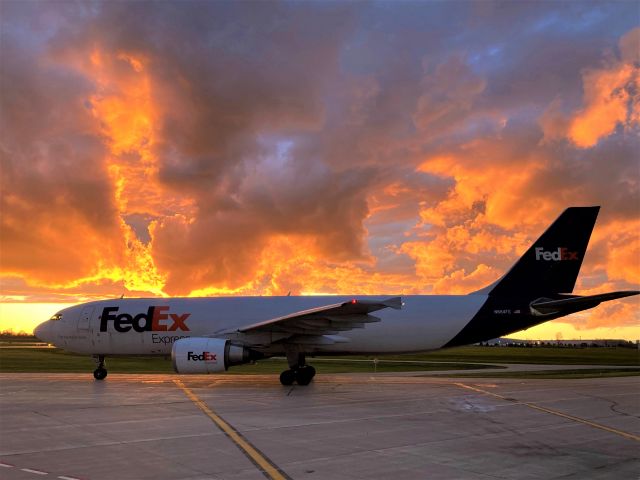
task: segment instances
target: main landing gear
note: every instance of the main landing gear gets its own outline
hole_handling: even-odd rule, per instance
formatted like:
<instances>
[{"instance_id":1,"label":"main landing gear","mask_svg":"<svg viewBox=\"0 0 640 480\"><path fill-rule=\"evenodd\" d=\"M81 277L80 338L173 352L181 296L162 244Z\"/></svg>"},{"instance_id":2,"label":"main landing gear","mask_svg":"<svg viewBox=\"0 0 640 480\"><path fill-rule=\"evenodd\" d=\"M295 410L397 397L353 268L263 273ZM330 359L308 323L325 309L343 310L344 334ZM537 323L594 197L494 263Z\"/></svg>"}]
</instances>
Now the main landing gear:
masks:
<instances>
[{"instance_id":1,"label":"main landing gear","mask_svg":"<svg viewBox=\"0 0 640 480\"><path fill-rule=\"evenodd\" d=\"M95 355L94 358L96 362L97 366L93 373L95 380L102 380L106 377L108 372L105 367L105 355Z\"/></svg>"},{"instance_id":2,"label":"main landing gear","mask_svg":"<svg viewBox=\"0 0 640 480\"><path fill-rule=\"evenodd\" d=\"M305 386L309 384L317 372L314 367L306 364L304 354L296 354L292 360L288 354L287 357L290 369L286 370L280 374L280 380L281 384L287 386L292 385L294 381L298 383L298 385Z\"/></svg>"}]
</instances>

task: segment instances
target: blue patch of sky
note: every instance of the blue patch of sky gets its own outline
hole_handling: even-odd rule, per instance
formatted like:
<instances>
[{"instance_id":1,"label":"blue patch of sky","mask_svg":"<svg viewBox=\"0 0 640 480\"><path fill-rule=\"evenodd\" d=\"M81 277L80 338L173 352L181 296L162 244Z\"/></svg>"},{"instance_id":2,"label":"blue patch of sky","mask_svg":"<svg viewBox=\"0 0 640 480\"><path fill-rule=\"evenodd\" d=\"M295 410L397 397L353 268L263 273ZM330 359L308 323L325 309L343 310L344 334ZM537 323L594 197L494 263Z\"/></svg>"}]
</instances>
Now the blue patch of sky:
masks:
<instances>
[{"instance_id":1,"label":"blue patch of sky","mask_svg":"<svg viewBox=\"0 0 640 480\"><path fill-rule=\"evenodd\" d=\"M591 30L595 26L608 19L609 14L607 13L599 7L594 8L595 3L590 6L592 7L585 9L577 15L567 16L562 26L562 30L572 30L576 31L587 30Z\"/></svg>"},{"instance_id":2,"label":"blue patch of sky","mask_svg":"<svg viewBox=\"0 0 640 480\"><path fill-rule=\"evenodd\" d=\"M611 36L618 37L640 23L640 10L636 1L605 2L592 2L569 2L559 3L556 10L548 12L537 20L532 22L527 31L535 35L551 35L559 37L574 36Z\"/></svg>"},{"instance_id":3,"label":"blue patch of sky","mask_svg":"<svg viewBox=\"0 0 640 480\"><path fill-rule=\"evenodd\" d=\"M375 259L375 270L383 270L389 273L408 273L414 270L415 266L415 261L410 257L403 253L398 253L395 251L402 243L416 239L413 235L409 238L403 234L409 231L415 226L416 219L400 222L391 222L380 225L367 225L369 234L367 241L368 249Z\"/></svg>"},{"instance_id":4,"label":"blue patch of sky","mask_svg":"<svg viewBox=\"0 0 640 480\"><path fill-rule=\"evenodd\" d=\"M407 59L414 59L418 70L422 56L430 52L442 51L442 42L450 33L450 25L456 21L451 18L461 18L444 2L400 2L384 1L370 3L359 15L358 22L350 36L344 44L340 53L339 63L341 71L358 75L363 75L385 71L390 64L397 65L406 63Z\"/></svg>"},{"instance_id":5,"label":"blue patch of sky","mask_svg":"<svg viewBox=\"0 0 640 480\"><path fill-rule=\"evenodd\" d=\"M74 5L70 3L57 5L53 2L5 2L2 9L4 14L1 18L0 29L4 41L9 37L18 43L22 49L27 49L37 52L46 51L51 41L61 32L65 32L95 17L99 12L99 6L90 2L81 3Z\"/></svg>"},{"instance_id":6,"label":"blue patch of sky","mask_svg":"<svg viewBox=\"0 0 640 480\"><path fill-rule=\"evenodd\" d=\"M502 65L506 59L504 54L505 50L504 46L500 44L494 44L490 45L487 45L475 50L471 50L467 57L467 62L474 72L479 73L484 73L492 70Z\"/></svg>"},{"instance_id":7,"label":"blue patch of sky","mask_svg":"<svg viewBox=\"0 0 640 480\"><path fill-rule=\"evenodd\" d=\"M375 265L371 267L372 271L382 271L388 274L400 273L407 274L413 274L415 271L415 265L416 261L408 255L403 253L396 253L389 250L386 255L381 255L376 257Z\"/></svg>"},{"instance_id":8,"label":"blue patch of sky","mask_svg":"<svg viewBox=\"0 0 640 480\"><path fill-rule=\"evenodd\" d=\"M372 224L370 219L364 223L368 232L367 245L371 253L377 258L384 255L389 256L389 246L399 246L406 242L417 241L421 239L415 227L420 218L413 218L403 221L396 221L377 224ZM420 231L423 233L432 227L426 226Z\"/></svg>"},{"instance_id":9,"label":"blue patch of sky","mask_svg":"<svg viewBox=\"0 0 640 480\"><path fill-rule=\"evenodd\" d=\"M269 169L278 170L286 167L287 163L291 160L291 151L295 144L295 139L286 136L274 135L260 135L258 140L265 148L267 152L261 159L261 163Z\"/></svg>"},{"instance_id":10,"label":"blue patch of sky","mask_svg":"<svg viewBox=\"0 0 640 480\"><path fill-rule=\"evenodd\" d=\"M133 213L135 214L125 215L123 218L126 224L130 226L133 230L139 240L144 244L148 244L151 239L149 230L149 226L151 222L155 217L145 214L141 214Z\"/></svg>"},{"instance_id":11,"label":"blue patch of sky","mask_svg":"<svg viewBox=\"0 0 640 480\"><path fill-rule=\"evenodd\" d=\"M593 1L583 8L572 10L563 15L556 11L550 12L531 24L530 31L536 33L544 33L553 30L560 33L573 33L591 29L596 25L606 20L609 15Z\"/></svg>"}]
</instances>

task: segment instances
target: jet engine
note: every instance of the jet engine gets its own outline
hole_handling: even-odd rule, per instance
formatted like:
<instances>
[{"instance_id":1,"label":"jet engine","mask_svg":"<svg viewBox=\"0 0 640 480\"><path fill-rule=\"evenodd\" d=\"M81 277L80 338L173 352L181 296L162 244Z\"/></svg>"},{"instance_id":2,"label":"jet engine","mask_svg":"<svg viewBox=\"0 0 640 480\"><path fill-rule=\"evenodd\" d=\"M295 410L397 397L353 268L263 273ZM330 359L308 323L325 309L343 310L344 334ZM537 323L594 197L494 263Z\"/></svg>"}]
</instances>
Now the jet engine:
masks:
<instances>
[{"instance_id":1,"label":"jet engine","mask_svg":"<svg viewBox=\"0 0 640 480\"><path fill-rule=\"evenodd\" d=\"M260 353L240 345L234 344L225 339L215 338L194 337L177 340L173 345L171 354L174 370L179 374L185 373L198 374L224 372L231 366L243 364L262 357Z\"/></svg>"}]
</instances>

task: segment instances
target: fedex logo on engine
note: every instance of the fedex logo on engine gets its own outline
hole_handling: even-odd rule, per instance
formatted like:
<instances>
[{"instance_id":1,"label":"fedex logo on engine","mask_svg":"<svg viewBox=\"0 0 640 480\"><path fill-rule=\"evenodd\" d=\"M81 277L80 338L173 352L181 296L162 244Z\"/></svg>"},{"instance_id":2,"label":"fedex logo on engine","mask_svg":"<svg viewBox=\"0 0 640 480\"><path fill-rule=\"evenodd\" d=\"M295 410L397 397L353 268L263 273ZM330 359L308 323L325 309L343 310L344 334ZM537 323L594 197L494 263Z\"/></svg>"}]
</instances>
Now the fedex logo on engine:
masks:
<instances>
[{"instance_id":1,"label":"fedex logo on engine","mask_svg":"<svg viewBox=\"0 0 640 480\"><path fill-rule=\"evenodd\" d=\"M208 352L202 352L202 354L194 354L194 352L190 351L187 354L187 360L190 361L202 361L217 362L217 354L212 353Z\"/></svg>"},{"instance_id":2,"label":"fedex logo on engine","mask_svg":"<svg viewBox=\"0 0 640 480\"><path fill-rule=\"evenodd\" d=\"M181 314L169 313L170 306L150 306L146 313L140 313L136 315L125 313L116 315L120 307L105 307L100 318L100 331L105 333L109 322L113 322L113 326L115 331L123 333L133 330L139 333L150 331L190 331L185 322L191 314L187 313Z\"/></svg>"},{"instance_id":3,"label":"fedex logo on engine","mask_svg":"<svg viewBox=\"0 0 640 480\"><path fill-rule=\"evenodd\" d=\"M579 260L578 256L578 252L569 251L567 248L558 247L557 250L549 251L545 251L543 247L536 247L535 252L536 260L553 261Z\"/></svg>"}]
</instances>

